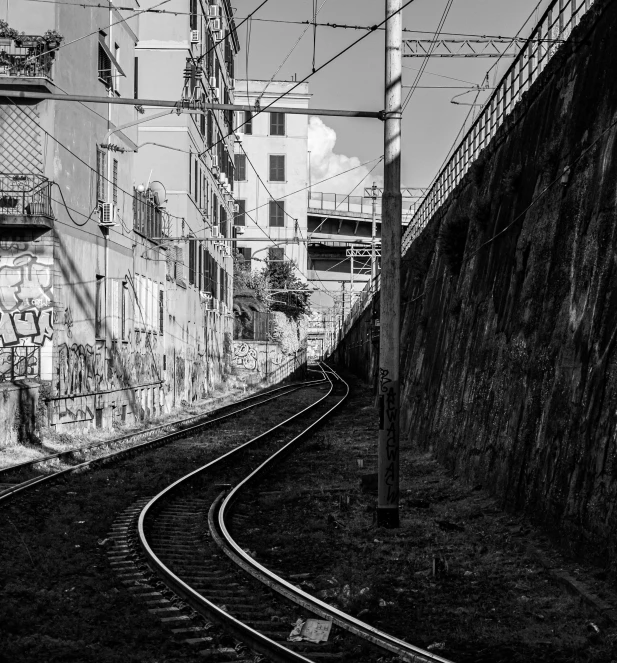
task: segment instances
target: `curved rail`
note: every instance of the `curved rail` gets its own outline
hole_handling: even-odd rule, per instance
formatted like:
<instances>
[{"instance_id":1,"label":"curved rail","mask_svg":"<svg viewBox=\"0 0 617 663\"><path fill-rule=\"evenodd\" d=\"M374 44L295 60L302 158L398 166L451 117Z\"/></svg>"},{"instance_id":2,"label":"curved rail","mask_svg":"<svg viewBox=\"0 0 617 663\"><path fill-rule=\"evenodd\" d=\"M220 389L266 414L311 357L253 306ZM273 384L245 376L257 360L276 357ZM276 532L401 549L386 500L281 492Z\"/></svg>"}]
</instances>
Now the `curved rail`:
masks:
<instances>
[{"instance_id":1,"label":"curved rail","mask_svg":"<svg viewBox=\"0 0 617 663\"><path fill-rule=\"evenodd\" d=\"M323 371L325 378L331 385L326 394L314 403L263 433L217 458L209 463L176 481L150 500L141 512L138 522L138 535L140 546L150 568L163 578L165 583L198 613L223 624L234 635L245 642L254 650L267 656L278 663L298 662L313 663L311 660L287 648L240 621L196 591L173 572L156 554L147 540L145 524L146 520L153 512L155 506L159 507L177 491L182 489L201 477L207 472L223 464L274 433L286 424L291 422L314 408L328 398L335 386Z\"/></svg>"},{"instance_id":2,"label":"curved rail","mask_svg":"<svg viewBox=\"0 0 617 663\"><path fill-rule=\"evenodd\" d=\"M349 393L349 385L338 375L330 369L331 373L344 384L347 390L345 397L313 424L269 458L230 491L221 504L216 525L214 521L214 504L210 514L210 532L227 556L251 575L281 595L316 614L330 620L342 628L386 650L398 655L403 660L413 662L452 663L449 660L412 645L371 626L299 589L260 564L243 550L230 535L225 522L226 512L242 490L261 479L266 472L328 417L345 401ZM219 495L219 503L224 494Z\"/></svg>"},{"instance_id":3,"label":"curved rail","mask_svg":"<svg viewBox=\"0 0 617 663\"><path fill-rule=\"evenodd\" d=\"M55 480L71 473L78 473L86 468L100 465L160 446L195 433L201 429L225 420L305 387L324 382L324 380L302 382L298 385L288 385L257 394L251 396L200 416L208 416L207 420L191 426L185 427L168 434L92 459L46 475L39 476L17 484L0 492L0 504L8 499L25 490L45 482ZM52 455L45 459L38 459L7 468L6 471L12 470L17 471L50 459L58 459L72 455L81 451L105 444L109 446L125 443L132 436L127 436L105 442ZM284 392L225 414L211 418L213 414L218 414L222 411L280 391ZM175 424L165 424L145 432L156 431ZM182 420L175 425L187 420Z\"/></svg>"},{"instance_id":4,"label":"curved rail","mask_svg":"<svg viewBox=\"0 0 617 663\"><path fill-rule=\"evenodd\" d=\"M316 420L280 448L243 480L225 497L226 490L219 495L209 510L208 519L210 532L214 540L235 563L251 575L286 598L314 613L329 619L353 634L371 642L384 650L397 654L402 660L415 662L452 663L447 659L418 648L370 626L302 591L259 564L240 548L230 535L225 524L226 510L242 489L261 478L270 469L327 420L345 401L349 393L349 385L330 368L322 367L323 372L330 385L328 392L315 403L264 433L216 459L173 483L152 499L141 512L138 524L138 534L140 546L151 569L196 612L225 625L232 633L255 650L268 656L275 661L306 661L310 660L291 650L244 624L195 590L178 576L158 557L149 543L146 532L146 521L174 495L197 482L205 480L206 473L222 465L244 450L262 440L285 424L295 419L324 401L334 390L334 378L345 388L345 395Z\"/></svg>"}]
</instances>

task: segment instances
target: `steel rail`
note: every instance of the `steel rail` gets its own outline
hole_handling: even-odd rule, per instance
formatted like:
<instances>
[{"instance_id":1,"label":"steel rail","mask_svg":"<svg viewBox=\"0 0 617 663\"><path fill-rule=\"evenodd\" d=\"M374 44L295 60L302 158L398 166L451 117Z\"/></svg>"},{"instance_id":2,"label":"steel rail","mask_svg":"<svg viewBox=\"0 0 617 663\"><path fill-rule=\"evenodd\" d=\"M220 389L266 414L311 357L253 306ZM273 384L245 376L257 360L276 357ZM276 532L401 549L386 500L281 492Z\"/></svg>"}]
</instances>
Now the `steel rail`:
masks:
<instances>
[{"instance_id":1,"label":"steel rail","mask_svg":"<svg viewBox=\"0 0 617 663\"><path fill-rule=\"evenodd\" d=\"M286 392L240 409L180 430L98 457L50 474L33 478L0 492L0 506L10 498L28 489L45 482L49 482L73 473L79 473L89 467L94 467L135 455L139 452L148 451L186 436L197 432L207 426L223 421L248 410L276 399L305 387L324 382L322 379L303 383L290 389L289 386L278 388L267 393L288 389ZM259 394L237 402L236 405L254 399L265 394ZM221 410L226 409L231 406L224 406ZM218 412L215 410L209 414Z\"/></svg>"},{"instance_id":2,"label":"steel rail","mask_svg":"<svg viewBox=\"0 0 617 663\"><path fill-rule=\"evenodd\" d=\"M151 499L141 512L138 521L138 538L141 549L151 570L155 573L194 610L199 614L224 625L232 634L240 639L257 652L266 655L277 663L315 663L309 659L285 647L250 627L234 617L200 594L173 572L156 554L148 542L145 523L148 517L177 491L186 487L209 471L223 464L250 447L265 439L285 425L293 421L322 403L333 391L334 385L323 370L324 377L330 384L330 388L322 398L263 433L222 455L198 469L177 480Z\"/></svg>"},{"instance_id":3,"label":"steel rail","mask_svg":"<svg viewBox=\"0 0 617 663\"><path fill-rule=\"evenodd\" d=\"M332 373L346 388L346 395L318 420L271 456L228 493L219 509L216 527L214 521L214 504L211 510L210 521L210 532L227 556L252 576L278 593L308 610L329 620L346 630L386 650L396 654L403 660L415 663L452 663L451 661L405 642L369 625L299 589L257 562L240 547L230 534L225 523L226 511L233 503L243 489L257 481L278 462L311 433L345 401L349 393L349 385L329 367L328 373ZM218 526L220 536L216 531ZM220 501L224 493L219 496Z\"/></svg>"}]
</instances>

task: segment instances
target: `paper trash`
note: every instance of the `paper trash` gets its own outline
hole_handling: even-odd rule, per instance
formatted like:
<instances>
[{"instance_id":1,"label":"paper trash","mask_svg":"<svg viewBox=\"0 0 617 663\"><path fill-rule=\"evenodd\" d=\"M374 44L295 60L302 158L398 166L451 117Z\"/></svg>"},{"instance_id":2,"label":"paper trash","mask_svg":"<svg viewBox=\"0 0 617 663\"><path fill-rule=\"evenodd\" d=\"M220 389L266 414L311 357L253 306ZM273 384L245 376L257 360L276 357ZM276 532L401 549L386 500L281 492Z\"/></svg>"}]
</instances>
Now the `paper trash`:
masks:
<instances>
[{"instance_id":1,"label":"paper trash","mask_svg":"<svg viewBox=\"0 0 617 663\"><path fill-rule=\"evenodd\" d=\"M300 619L298 619L292 631L286 640L291 641L306 641L314 643L327 642L331 630L332 622L326 620L308 619L304 622Z\"/></svg>"}]
</instances>

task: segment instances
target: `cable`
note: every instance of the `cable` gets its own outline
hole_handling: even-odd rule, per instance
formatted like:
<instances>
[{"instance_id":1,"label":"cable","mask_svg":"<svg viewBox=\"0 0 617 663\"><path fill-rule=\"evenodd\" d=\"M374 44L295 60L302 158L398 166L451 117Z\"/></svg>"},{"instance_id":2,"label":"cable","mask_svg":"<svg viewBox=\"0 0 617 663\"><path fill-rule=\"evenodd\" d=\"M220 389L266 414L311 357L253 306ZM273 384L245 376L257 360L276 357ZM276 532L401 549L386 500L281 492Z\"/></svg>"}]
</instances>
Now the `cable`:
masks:
<instances>
[{"instance_id":1,"label":"cable","mask_svg":"<svg viewBox=\"0 0 617 663\"><path fill-rule=\"evenodd\" d=\"M294 51L304 36L308 31L310 27L309 24L299 37L294 45L283 60L276 71L267 83L257 99L257 104L261 101L268 88ZM320 7L317 10L317 0L313 0L313 5L316 16L322 9L329 0L324 0ZM315 72L315 51L313 57L313 62L312 71ZM247 89L247 99L248 97L248 88ZM248 80L246 85L248 86Z\"/></svg>"},{"instance_id":2,"label":"cable","mask_svg":"<svg viewBox=\"0 0 617 663\"><path fill-rule=\"evenodd\" d=\"M414 92L417 87L427 65L428 65L429 59L436 47L436 41L444 25L454 0L447 0L446 6L442 15L427 55L423 58L422 63L411 87L401 107L401 114L403 114Z\"/></svg>"},{"instance_id":3,"label":"cable","mask_svg":"<svg viewBox=\"0 0 617 663\"><path fill-rule=\"evenodd\" d=\"M74 220L69 211L70 209L65 200L62 189L58 183L54 181L52 184L57 187L60 193L62 199L62 203L66 210L69 217L74 224L79 227L86 225L91 218L94 213L98 208L98 205L95 207L93 209L87 217L85 217L86 219L82 224ZM72 210L78 213L80 213L76 210Z\"/></svg>"},{"instance_id":4,"label":"cable","mask_svg":"<svg viewBox=\"0 0 617 663\"><path fill-rule=\"evenodd\" d=\"M322 65L299 81L289 90L275 99L268 105L263 108L256 108L253 117L262 113L275 104L281 99L322 70L354 47L382 25L383 25L395 15L403 11L408 6L412 4L415 0L407 0L398 10L371 29L371 32L368 32L336 54ZM227 138L248 122L246 121L236 127L232 133L224 137ZM218 143L212 146L215 147Z\"/></svg>"},{"instance_id":5,"label":"cable","mask_svg":"<svg viewBox=\"0 0 617 663\"><path fill-rule=\"evenodd\" d=\"M101 30L105 30L134 18L145 12L147 10L137 10L132 16L128 16L117 21L111 23L103 28L99 27L95 30L89 33L65 43L52 48L41 54L30 56L29 59L35 59L44 55L47 55L52 52L56 52L67 46L78 42L88 37L98 34ZM154 6L150 10L154 9L171 1L172 0L163 0ZM133 11L132 7L130 11Z\"/></svg>"}]
</instances>

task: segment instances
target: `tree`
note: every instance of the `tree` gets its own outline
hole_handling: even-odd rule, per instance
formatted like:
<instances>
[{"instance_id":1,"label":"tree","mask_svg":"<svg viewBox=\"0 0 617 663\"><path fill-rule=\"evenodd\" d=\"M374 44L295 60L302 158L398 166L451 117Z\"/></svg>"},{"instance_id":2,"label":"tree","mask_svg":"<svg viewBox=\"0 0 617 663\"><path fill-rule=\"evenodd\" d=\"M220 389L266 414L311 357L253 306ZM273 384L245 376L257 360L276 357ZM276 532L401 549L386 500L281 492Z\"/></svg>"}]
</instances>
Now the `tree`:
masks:
<instances>
[{"instance_id":1,"label":"tree","mask_svg":"<svg viewBox=\"0 0 617 663\"><path fill-rule=\"evenodd\" d=\"M269 261L263 272L272 291L271 310L284 312L288 317L298 320L301 315L310 313L309 299L311 294L308 285L300 280L295 274L296 265L291 261ZM287 290L290 292L276 292Z\"/></svg>"}]
</instances>

